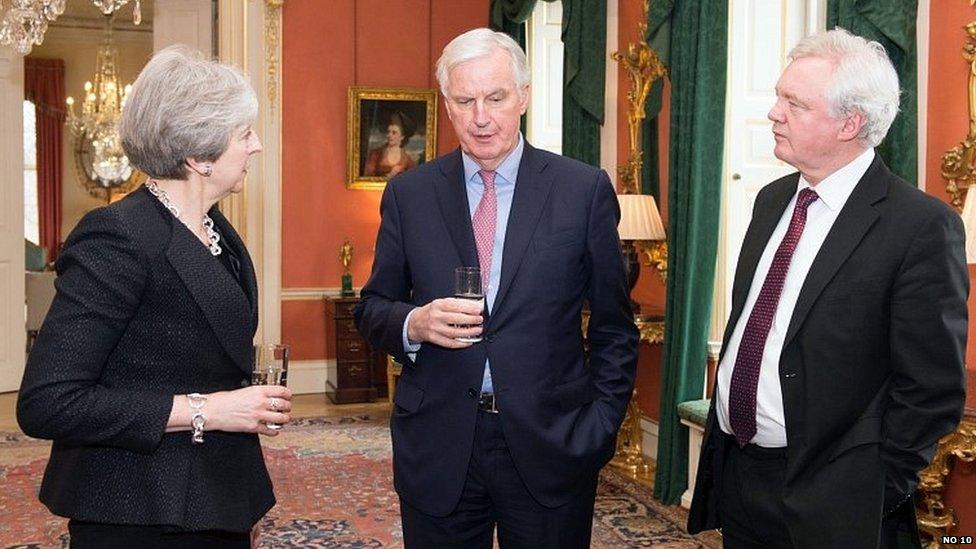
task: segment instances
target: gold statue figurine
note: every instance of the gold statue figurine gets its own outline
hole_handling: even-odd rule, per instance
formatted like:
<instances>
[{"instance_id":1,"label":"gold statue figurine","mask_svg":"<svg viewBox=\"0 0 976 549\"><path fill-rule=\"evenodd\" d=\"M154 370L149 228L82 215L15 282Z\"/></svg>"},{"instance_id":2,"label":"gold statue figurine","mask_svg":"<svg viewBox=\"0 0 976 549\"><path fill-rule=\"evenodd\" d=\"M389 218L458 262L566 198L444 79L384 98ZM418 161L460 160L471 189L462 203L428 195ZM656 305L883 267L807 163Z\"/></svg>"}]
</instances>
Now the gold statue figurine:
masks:
<instances>
[{"instance_id":1,"label":"gold statue figurine","mask_svg":"<svg viewBox=\"0 0 976 549\"><path fill-rule=\"evenodd\" d=\"M339 258L343 266L343 272L341 280L341 296L348 297L355 295L352 285L352 277L349 269L352 261L353 252L353 248L348 239L345 239L340 249Z\"/></svg>"}]
</instances>

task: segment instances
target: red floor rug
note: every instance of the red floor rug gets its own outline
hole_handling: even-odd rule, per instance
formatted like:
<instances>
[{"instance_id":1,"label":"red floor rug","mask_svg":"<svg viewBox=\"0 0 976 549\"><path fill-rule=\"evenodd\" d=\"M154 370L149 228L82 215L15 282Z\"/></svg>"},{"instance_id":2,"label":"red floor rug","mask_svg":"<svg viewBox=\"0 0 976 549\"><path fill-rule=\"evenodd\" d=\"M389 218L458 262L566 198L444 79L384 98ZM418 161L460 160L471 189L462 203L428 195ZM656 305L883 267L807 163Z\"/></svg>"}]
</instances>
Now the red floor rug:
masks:
<instances>
[{"instance_id":1,"label":"red floor rug","mask_svg":"<svg viewBox=\"0 0 976 549\"><path fill-rule=\"evenodd\" d=\"M261 522L260 548L351 548L402 547L402 539L397 498L392 489L390 437L385 420L362 417L327 417L300 419L273 439L264 439L266 461L273 477L278 503ZM721 547L716 535L690 536L683 531L684 512L674 507L662 506L651 498L648 488L632 483L614 471L606 470L601 476L595 512L592 546L601 548L638 547L680 548ZM67 548L66 520L51 515L35 498L49 451L49 443L14 433L0 433L0 548Z\"/></svg>"}]
</instances>

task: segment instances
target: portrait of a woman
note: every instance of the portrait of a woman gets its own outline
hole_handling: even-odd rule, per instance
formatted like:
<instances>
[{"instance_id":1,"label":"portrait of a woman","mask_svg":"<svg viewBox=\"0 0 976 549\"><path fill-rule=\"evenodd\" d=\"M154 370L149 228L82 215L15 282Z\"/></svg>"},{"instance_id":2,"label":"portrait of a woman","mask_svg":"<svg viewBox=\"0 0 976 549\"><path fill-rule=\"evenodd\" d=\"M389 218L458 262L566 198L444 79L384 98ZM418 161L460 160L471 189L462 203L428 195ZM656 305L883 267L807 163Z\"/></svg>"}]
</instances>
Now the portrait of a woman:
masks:
<instances>
[{"instance_id":1,"label":"portrait of a woman","mask_svg":"<svg viewBox=\"0 0 976 549\"><path fill-rule=\"evenodd\" d=\"M390 178L404 171L417 165L417 161L406 149L406 144L416 131L415 123L402 111L396 111L390 117L386 128L386 142L381 146L370 150L366 159L363 176L378 176Z\"/></svg>"}]
</instances>

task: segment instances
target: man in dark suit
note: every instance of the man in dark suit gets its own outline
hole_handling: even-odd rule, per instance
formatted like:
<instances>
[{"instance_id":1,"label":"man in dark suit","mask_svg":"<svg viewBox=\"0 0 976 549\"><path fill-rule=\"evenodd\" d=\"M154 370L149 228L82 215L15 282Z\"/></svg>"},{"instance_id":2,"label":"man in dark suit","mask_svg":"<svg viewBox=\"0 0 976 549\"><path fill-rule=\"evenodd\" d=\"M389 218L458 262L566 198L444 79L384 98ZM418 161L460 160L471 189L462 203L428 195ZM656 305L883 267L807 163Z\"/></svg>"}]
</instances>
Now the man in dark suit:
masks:
<instances>
[{"instance_id":1,"label":"man in dark suit","mask_svg":"<svg viewBox=\"0 0 976 549\"><path fill-rule=\"evenodd\" d=\"M604 171L531 147L519 134L519 118L527 107L529 75L524 53L507 35L478 28L461 35L446 46L436 72L461 149L393 178L384 193L373 270L356 311L357 326L367 339L404 363L391 420L394 452L394 478L400 501L406 547L490 547L496 523L501 547L588 547L598 472L614 452L615 438L633 387L638 337L628 302L623 263L616 228L620 213L611 183ZM486 289L484 310L477 302L452 298L456 267L480 267ZM585 359L580 322L583 302L590 304L589 356ZM484 340L475 344L458 341L479 336Z\"/></svg>"},{"instance_id":2,"label":"man in dark suit","mask_svg":"<svg viewBox=\"0 0 976 549\"><path fill-rule=\"evenodd\" d=\"M775 155L800 171L769 184L758 194L735 274L731 317L726 330L715 395L708 417L688 531L721 527L727 547L875 548L897 546L900 540L919 545L912 500L918 472L930 462L938 439L956 426L964 404L964 354L967 325L968 280L961 218L943 203L892 175L872 149L883 139L898 109L898 78L882 46L838 29L806 38L790 53L792 60L776 85L777 100L769 114L775 138Z\"/></svg>"}]
</instances>

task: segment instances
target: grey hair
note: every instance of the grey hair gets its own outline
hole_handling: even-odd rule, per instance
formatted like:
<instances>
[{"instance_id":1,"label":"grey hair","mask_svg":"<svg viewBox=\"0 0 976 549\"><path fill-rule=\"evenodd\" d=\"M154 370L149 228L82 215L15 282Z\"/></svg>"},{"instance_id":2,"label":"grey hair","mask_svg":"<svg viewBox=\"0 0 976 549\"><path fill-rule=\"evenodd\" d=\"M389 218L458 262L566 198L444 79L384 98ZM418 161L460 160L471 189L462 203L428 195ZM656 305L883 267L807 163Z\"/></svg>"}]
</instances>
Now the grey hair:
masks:
<instances>
[{"instance_id":1,"label":"grey hair","mask_svg":"<svg viewBox=\"0 0 976 549\"><path fill-rule=\"evenodd\" d=\"M832 117L839 118L858 112L864 116L865 122L858 136L859 141L870 147L876 147L884 138L898 112L900 100L900 91L897 73L883 46L875 41L870 41L839 27L833 30L819 33L802 39L789 54L792 59L815 57L827 59L834 63L834 71L826 92L826 100Z\"/></svg>"},{"instance_id":2,"label":"grey hair","mask_svg":"<svg viewBox=\"0 0 976 549\"><path fill-rule=\"evenodd\" d=\"M508 53L511 60L511 68L516 87L520 96L524 97L524 91L530 81L530 73L525 53L519 45L507 34L486 28L478 28L466 32L458 36L446 45L436 64L436 75L442 94L448 97L449 72L462 63L473 60L485 58L500 50Z\"/></svg>"},{"instance_id":3,"label":"grey hair","mask_svg":"<svg viewBox=\"0 0 976 549\"><path fill-rule=\"evenodd\" d=\"M186 160L214 161L226 151L233 130L254 123L258 112L257 96L244 74L235 67L207 59L198 51L183 45L173 45L157 52L143 69L134 83L126 101L119 124L119 132L124 152L132 164L152 178L185 180L187 176Z\"/></svg>"}]
</instances>

